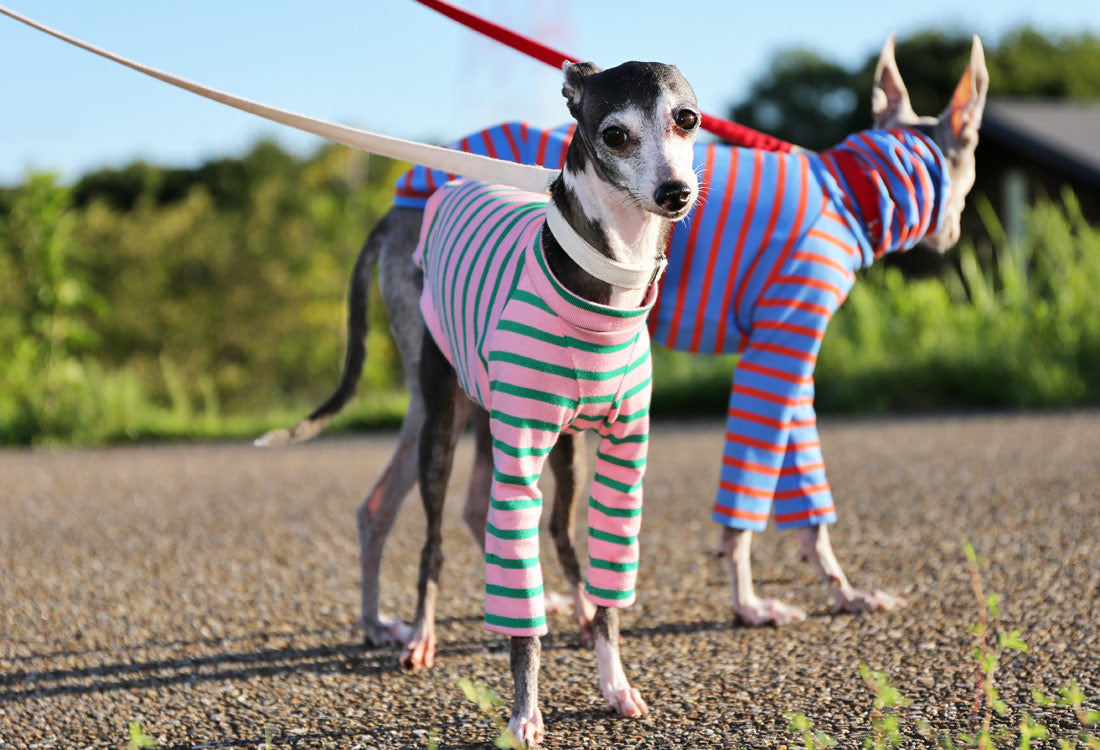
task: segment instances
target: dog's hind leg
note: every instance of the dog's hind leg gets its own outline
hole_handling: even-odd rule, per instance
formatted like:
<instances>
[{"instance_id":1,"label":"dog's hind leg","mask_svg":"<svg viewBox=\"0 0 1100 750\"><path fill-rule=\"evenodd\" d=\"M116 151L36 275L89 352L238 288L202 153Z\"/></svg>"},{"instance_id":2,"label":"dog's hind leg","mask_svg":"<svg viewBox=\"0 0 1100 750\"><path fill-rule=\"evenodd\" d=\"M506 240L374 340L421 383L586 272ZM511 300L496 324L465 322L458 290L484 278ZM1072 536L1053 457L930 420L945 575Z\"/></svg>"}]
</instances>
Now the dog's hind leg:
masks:
<instances>
[{"instance_id":1,"label":"dog's hind leg","mask_svg":"<svg viewBox=\"0 0 1100 750\"><path fill-rule=\"evenodd\" d=\"M851 586L833 552L826 524L800 528L799 539L799 546L802 556L809 561L824 579L834 600L834 607L837 611L854 612L889 610L905 606L905 600L880 589L874 589L868 592L855 589Z\"/></svg>"},{"instance_id":2,"label":"dog's hind leg","mask_svg":"<svg viewBox=\"0 0 1100 750\"><path fill-rule=\"evenodd\" d=\"M595 641L592 623L596 608L583 594L583 581L576 551L572 539L576 506L584 489L583 481L586 470L583 432L572 435L562 435L548 457L549 463L555 479L555 493L550 522L550 529L560 563L568 585L574 613L583 643L591 648ZM551 597L561 595L547 594L547 609L551 610Z\"/></svg>"},{"instance_id":3,"label":"dog's hind leg","mask_svg":"<svg viewBox=\"0 0 1100 750\"><path fill-rule=\"evenodd\" d=\"M424 421L424 406L417 387L410 389L410 404L401 428L396 449L382 475L357 509L357 523L360 546L361 606L359 623L366 644L379 647L405 645L412 631L402 622L384 617L379 612L380 568L384 545L401 505L417 478L417 443Z\"/></svg>"},{"instance_id":4,"label":"dog's hind leg","mask_svg":"<svg viewBox=\"0 0 1100 750\"><path fill-rule=\"evenodd\" d=\"M465 415L464 405L469 403L460 393L456 373L430 335L424 331L420 362L420 376L425 412L425 418L419 441L419 478L421 495L427 520L427 532L420 563L417 613L412 633L400 658L401 666L407 670L433 666L436 645L435 607L443 558L441 530L445 497L461 423L460 410Z\"/></svg>"},{"instance_id":5,"label":"dog's hind leg","mask_svg":"<svg viewBox=\"0 0 1100 750\"><path fill-rule=\"evenodd\" d=\"M463 518L471 534L484 553L486 525L491 494L491 487L493 472L492 437L489 421L489 413L482 408L477 408L474 415L475 447L475 456L469 479L463 514Z\"/></svg>"},{"instance_id":6,"label":"dog's hind leg","mask_svg":"<svg viewBox=\"0 0 1100 750\"><path fill-rule=\"evenodd\" d=\"M648 713L648 707L638 690L631 687L621 664L618 610L601 606L596 608L593 624L598 662L600 688L609 708L626 717L636 717Z\"/></svg>"},{"instance_id":7,"label":"dog's hind leg","mask_svg":"<svg viewBox=\"0 0 1100 750\"><path fill-rule=\"evenodd\" d=\"M856 590L850 585L833 552L827 526L835 519L834 503L825 475L824 464L812 401L813 393L812 383L804 386L805 399L795 408L788 446L783 462L783 470L776 486L777 493L786 496L783 512L776 515L777 528L789 527L791 516L814 519L813 524L804 519L795 521L799 526L799 546L802 556L811 563L825 581L838 611L856 612L893 609L905 605L902 599L877 589L869 592Z\"/></svg>"},{"instance_id":8,"label":"dog's hind leg","mask_svg":"<svg viewBox=\"0 0 1100 750\"><path fill-rule=\"evenodd\" d=\"M424 328L418 304L422 286L422 275L412 259L423 215L421 210L392 208L368 240L356 264L356 274L349 298L349 363L353 340L362 350L367 316L366 299L370 278L365 272L378 259L381 292L390 320L390 327L405 371L405 384L409 394L409 407L401 427L397 448L382 476L368 494L357 511L360 547L361 585L360 625L367 643L379 646L404 645L412 632L404 623L383 618L379 613L380 569L383 547L401 505L417 479L418 441L424 421L424 403L421 395L419 366ZM357 375L361 360L351 368ZM356 320L363 327L351 329Z\"/></svg>"}]
</instances>

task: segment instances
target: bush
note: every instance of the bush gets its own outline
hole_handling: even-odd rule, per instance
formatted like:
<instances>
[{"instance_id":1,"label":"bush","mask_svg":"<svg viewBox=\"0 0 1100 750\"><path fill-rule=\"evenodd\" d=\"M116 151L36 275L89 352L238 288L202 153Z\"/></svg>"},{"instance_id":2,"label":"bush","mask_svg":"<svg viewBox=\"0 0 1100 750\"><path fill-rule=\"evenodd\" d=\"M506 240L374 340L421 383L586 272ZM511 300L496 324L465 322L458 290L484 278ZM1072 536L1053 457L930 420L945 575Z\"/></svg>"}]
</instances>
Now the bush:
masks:
<instances>
[{"instance_id":1,"label":"bush","mask_svg":"<svg viewBox=\"0 0 1100 750\"><path fill-rule=\"evenodd\" d=\"M344 296L350 269L366 228L388 207L400 164L328 146L309 159L297 161L266 143L240 161L223 160L187 173L145 167L99 173L70 190L41 174L0 197L0 420L0 443L76 442L91 443L147 437L215 436L256 432L299 417L335 384L342 359ZM370 356L363 389L372 395L349 418L391 424L404 409L399 366L377 293L371 311Z\"/></svg>"},{"instance_id":2,"label":"bush","mask_svg":"<svg viewBox=\"0 0 1100 750\"><path fill-rule=\"evenodd\" d=\"M241 436L296 421L334 387L342 360L346 286L364 232L389 206L400 164L330 146L301 161L262 143L240 160L220 160L193 170L160 170L145 164L93 175L69 189L40 174L0 198L0 444L95 443L143 438ZM1100 403L1100 230L1088 225L1071 193L1033 207L1020 242L1009 243L987 203L977 202L993 241L988 247L965 244L958 250L960 271L941 278L905 279L897 269L876 266L864 274L828 329L817 369L817 408L823 412L865 412L967 407L1050 407ZM722 414L736 357L692 355L655 349L654 414ZM395 423L404 411L400 369L379 294L373 293L367 365L359 399L337 425L357 427Z\"/></svg>"}]
</instances>

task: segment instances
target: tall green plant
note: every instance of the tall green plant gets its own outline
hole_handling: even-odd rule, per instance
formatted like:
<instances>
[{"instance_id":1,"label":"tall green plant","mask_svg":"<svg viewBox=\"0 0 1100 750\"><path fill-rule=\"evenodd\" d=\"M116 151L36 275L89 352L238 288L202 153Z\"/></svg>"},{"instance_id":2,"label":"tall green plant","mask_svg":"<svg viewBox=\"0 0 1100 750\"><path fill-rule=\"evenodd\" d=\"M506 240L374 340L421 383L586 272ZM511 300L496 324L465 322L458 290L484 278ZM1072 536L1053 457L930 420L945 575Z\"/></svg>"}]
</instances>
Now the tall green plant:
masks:
<instances>
[{"instance_id":1,"label":"tall green plant","mask_svg":"<svg viewBox=\"0 0 1100 750\"><path fill-rule=\"evenodd\" d=\"M976 203L994 243L980 248L966 241L957 249L960 274L942 279L905 279L897 269L874 267L854 286L848 301L838 312L825 339L817 371L817 406L823 411L869 411L940 407L1042 407L1100 403L1100 297L1093 291L1100 287L1100 229L1088 225L1073 194L1065 193L1060 203L1038 203L1028 215L1025 234L1017 244L1007 240L988 204ZM992 260L982 265L977 258L986 256Z\"/></svg>"},{"instance_id":2,"label":"tall green plant","mask_svg":"<svg viewBox=\"0 0 1100 750\"><path fill-rule=\"evenodd\" d=\"M885 672L873 670L864 662L859 663L859 674L874 694L869 720L870 727L863 741L863 747L872 750L886 750L904 745L908 738L922 746L934 746L950 750L962 747L972 747L981 750L1007 749L1028 750L1037 742L1051 738L1050 730L1035 720L1026 708L1012 706L1000 697L997 687L997 671L1006 655L1029 650L1018 630L1008 630L994 626L1001 615L999 594L986 594L981 572L989 563L968 541L964 546L972 590L977 607L977 620L966 628L974 640L971 653L976 673L972 718L976 724L971 730L954 733L933 730L928 720L916 718L912 721L917 736L907 738L903 731L902 712L913 703L891 684ZM1085 697L1076 679L1058 687L1059 698L1051 697L1038 687L1033 690L1033 700L1039 708L1068 707L1079 720L1080 728L1072 737L1057 738L1059 749L1066 750L1082 746L1094 750L1100 750L1100 740L1093 732L1100 723L1100 712L1084 708ZM826 733L814 730L812 721L800 712L783 714L788 721L788 731L798 738L805 750L815 750L836 745L836 740ZM1013 714L1019 716L1014 728L1008 723ZM993 726L995 714L1001 719L999 729Z\"/></svg>"},{"instance_id":3,"label":"tall green plant","mask_svg":"<svg viewBox=\"0 0 1100 750\"><path fill-rule=\"evenodd\" d=\"M104 299L89 285L87 270L79 263L79 249L73 238L76 218L69 206L69 191L57 185L48 174L31 177L12 197L10 209L0 217L0 351L0 421L8 440L19 441L32 435L67 430L82 419L74 408L73 399L90 394L80 394L86 373L80 357L99 345L98 325L105 313Z\"/></svg>"}]
</instances>

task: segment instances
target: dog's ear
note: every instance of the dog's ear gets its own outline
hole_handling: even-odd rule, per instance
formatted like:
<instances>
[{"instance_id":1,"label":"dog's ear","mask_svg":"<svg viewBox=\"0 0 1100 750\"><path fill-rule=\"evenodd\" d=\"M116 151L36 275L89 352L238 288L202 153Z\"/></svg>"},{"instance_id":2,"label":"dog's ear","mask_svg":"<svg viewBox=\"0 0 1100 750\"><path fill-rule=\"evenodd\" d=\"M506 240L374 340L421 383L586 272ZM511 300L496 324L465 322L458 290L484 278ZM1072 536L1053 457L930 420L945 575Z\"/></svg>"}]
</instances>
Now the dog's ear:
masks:
<instances>
[{"instance_id":1,"label":"dog's ear","mask_svg":"<svg viewBox=\"0 0 1100 750\"><path fill-rule=\"evenodd\" d=\"M872 112L875 128L882 128L901 120L915 119L909 96L897 66L895 55L896 34L892 34L885 42L876 67L872 96Z\"/></svg>"},{"instance_id":2,"label":"dog's ear","mask_svg":"<svg viewBox=\"0 0 1100 750\"><path fill-rule=\"evenodd\" d=\"M964 144L976 139L978 129L981 123L989 82L988 70L985 62L984 49L978 36L974 34L970 61L967 68L964 72L941 119L946 119L954 136Z\"/></svg>"},{"instance_id":3,"label":"dog's ear","mask_svg":"<svg viewBox=\"0 0 1100 750\"><path fill-rule=\"evenodd\" d=\"M590 62L573 63L564 61L562 67L564 77L562 89L562 94L565 98L570 112L576 117L578 108L583 97L585 79L599 70L595 64Z\"/></svg>"}]
</instances>

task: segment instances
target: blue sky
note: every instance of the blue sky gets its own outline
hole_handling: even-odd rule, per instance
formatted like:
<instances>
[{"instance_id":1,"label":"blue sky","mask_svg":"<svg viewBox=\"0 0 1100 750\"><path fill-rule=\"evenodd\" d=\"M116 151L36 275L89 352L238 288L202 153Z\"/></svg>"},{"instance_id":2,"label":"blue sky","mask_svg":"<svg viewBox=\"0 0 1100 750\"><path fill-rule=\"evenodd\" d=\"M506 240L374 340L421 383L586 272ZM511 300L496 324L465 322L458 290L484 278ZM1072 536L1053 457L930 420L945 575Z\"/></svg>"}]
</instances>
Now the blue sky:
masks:
<instances>
[{"instance_id":1,"label":"blue sky","mask_svg":"<svg viewBox=\"0 0 1100 750\"><path fill-rule=\"evenodd\" d=\"M548 126L565 119L557 72L492 43L409 0L262 2L193 0L187 4L129 0L0 0L16 11L125 56L222 89L280 107L400 137L444 141L503 119L523 119ZM1100 35L1100 8L1095 0L995 0L902 2L775 0L760 3L575 0L457 0L459 4L577 55L608 66L631 58L676 63L694 85L703 109L720 114L744 93L777 49L803 45L850 64L876 51L890 31L905 33L932 26L978 33L990 43L1023 22L1057 33L1088 30ZM319 140L200 99L65 44L0 16L0 186L18 183L29 170L52 170L68 181L88 170L143 158L162 165L190 166L212 157L241 153L259 137L273 137L299 154L315 149Z\"/></svg>"}]
</instances>

